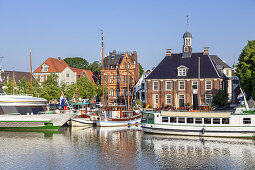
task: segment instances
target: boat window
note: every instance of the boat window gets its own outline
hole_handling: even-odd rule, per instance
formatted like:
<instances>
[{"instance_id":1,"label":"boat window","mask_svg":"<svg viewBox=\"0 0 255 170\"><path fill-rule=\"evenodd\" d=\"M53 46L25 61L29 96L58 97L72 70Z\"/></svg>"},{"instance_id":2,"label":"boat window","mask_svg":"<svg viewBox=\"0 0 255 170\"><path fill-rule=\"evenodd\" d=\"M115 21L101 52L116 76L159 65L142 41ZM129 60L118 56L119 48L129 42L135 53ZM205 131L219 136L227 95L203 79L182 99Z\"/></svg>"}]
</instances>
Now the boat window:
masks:
<instances>
[{"instance_id":1,"label":"boat window","mask_svg":"<svg viewBox=\"0 0 255 170\"><path fill-rule=\"evenodd\" d=\"M149 120L153 120L153 114L149 114Z\"/></svg>"},{"instance_id":2,"label":"boat window","mask_svg":"<svg viewBox=\"0 0 255 170\"><path fill-rule=\"evenodd\" d=\"M213 124L220 124L220 118L213 118Z\"/></svg>"},{"instance_id":3,"label":"boat window","mask_svg":"<svg viewBox=\"0 0 255 170\"><path fill-rule=\"evenodd\" d=\"M222 118L222 124L229 124L229 118Z\"/></svg>"},{"instance_id":4,"label":"boat window","mask_svg":"<svg viewBox=\"0 0 255 170\"><path fill-rule=\"evenodd\" d=\"M19 114L20 113L21 115L25 115L33 113L32 112L32 111L31 107L27 106L17 106L16 108Z\"/></svg>"},{"instance_id":5,"label":"boat window","mask_svg":"<svg viewBox=\"0 0 255 170\"><path fill-rule=\"evenodd\" d=\"M243 118L243 124L251 124L251 118Z\"/></svg>"},{"instance_id":6,"label":"boat window","mask_svg":"<svg viewBox=\"0 0 255 170\"><path fill-rule=\"evenodd\" d=\"M162 122L168 122L168 117L162 117Z\"/></svg>"},{"instance_id":7,"label":"boat window","mask_svg":"<svg viewBox=\"0 0 255 170\"><path fill-rule=\"evenodd\" d=\"M194 118L187 118L187 123L194 123Z\"/></svg>"},{"instance_id":8,"label":"boat window","mask_svg":"<svg viewBox=\"0 0 255 170\"><path fill-rule=\"evenodd\" d=\"M178 123L185 123L185 118L181 117L178 118Z\"/></svg>"},{"instance_id":9,"label":"boat window","mask_svg":"<svg viewBox=\"0 0 255 170\"><path fill-rule=\"evenodd\" d=\"M17 115L18 112L15 106L2 106L2 111L3 109L4 114L10 114L14 113L15 114L16 113Z\"/></svg>"},{"instance_id":10,"label":"boat window","mask_svg":"<svg viewBox=\"0 0 255 170\"><path fill-rule=\"evenodd\" d=\"M202 124L202 118L195 118L195 123L198 124Z\"/></svg>"},{"instance_id":11,"label":"boat window","mask_svg":"<svg viewBox=\"0 0 255 170\"><path fill-rule=\"evenodd\" d=\"M204 118L204 124L211 124L211 118Z\"/></svg>"},{"instance_id":12,"label":"boat window","mask_svg":"<svg viewBox=\"0 0 255 170\"><path fill-rule=\"evenodd\" d=\"M142 123L146 123L147 119L147 114L143 114L142 117Z\"/></svg>"},{"instance_id":13,"label":"boat window","mask_svg":"<svg viewBox=\"0 0 255 170\"><path fill-rule=\"evenodd\" d=\"M170 123L176 123L177 122L177 118L175 117L170 117Z\"/></svg>"}]
</instances>

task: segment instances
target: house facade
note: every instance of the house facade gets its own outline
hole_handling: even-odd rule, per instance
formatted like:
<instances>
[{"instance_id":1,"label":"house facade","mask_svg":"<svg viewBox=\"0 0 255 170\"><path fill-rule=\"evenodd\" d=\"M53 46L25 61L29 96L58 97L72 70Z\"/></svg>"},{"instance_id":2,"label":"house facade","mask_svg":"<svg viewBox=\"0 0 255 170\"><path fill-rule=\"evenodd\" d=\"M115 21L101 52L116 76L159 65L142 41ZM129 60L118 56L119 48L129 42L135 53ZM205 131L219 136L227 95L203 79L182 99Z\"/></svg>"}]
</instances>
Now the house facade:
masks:
<instances>
[{"instance_id":1,"label":"house facade","mask_svg":"<svg viewBox=\"0 0 255 170\"><path fill-rule=\"evenodd\" d=\"M166 56L150 74L146 79L146 99L152 107L156 108L160 108L168 106L182 107L187 106L207 105L211 105L213 96L217 93L218 90L224 90L231 93L231 86L232 88L230 77L231 79L231 68L217 56L209 54L209 49L205 48L203 52L196 53L192 52L192 34L187 30L183 36L184 43L183 44L182 53L171 53L171 49L167 50Z\"/></svg>"},{"instance_id":2,"label":"house facade","mask_svg":"<svg viewBox=\"0 0 255 170\"><path fill-rule=\"evenodd\" d=\"M108 56L104 58L104 66L102 69L101 73L101 77L104 77L103 79L101 78L101 84L105 84L103 85L108 88L108 101L106 102L117 103L123 103L127 104L131 102L134 98L134 89L135 85L139 79L140 77L140 65L137 60L137 54L135 51L131 53L125 53L113 51L114 52L110 52Z\"/></svg>"},{"instance_id":3,"label":"house facade","mask_svg":"<svg viewBox=\"0 0 255 170\"><path fill-rule=\"evenodd\" d=\"M94 83L93 74L91 71L83 69L75 68L70 67L66 62L59 57L57 59L55 58L49 58L42 64L33 72L34 77L39 80L39 84L40 83L44 82L51 73L55 73L58 77L57 79L58 85L61 85L61 83L66 83L64 84L69 85L75 83L76 83L77 79L78 79L83 76L88 78L88 79Z\"/></svg>"},{"instance_id":4,"label":"house facade","mask_svg":"<svg viewBox=\"0 0 255 170\"><path fill-rule=\"evenodd\" d=\"M150 73L152 71L148 70L145 72L144 72L139 80L136 85L135 88L136 99L140 100L141 101L143 102L141 103L145 103L146 101L146 78Z\"/></svg>"}]
</instances>

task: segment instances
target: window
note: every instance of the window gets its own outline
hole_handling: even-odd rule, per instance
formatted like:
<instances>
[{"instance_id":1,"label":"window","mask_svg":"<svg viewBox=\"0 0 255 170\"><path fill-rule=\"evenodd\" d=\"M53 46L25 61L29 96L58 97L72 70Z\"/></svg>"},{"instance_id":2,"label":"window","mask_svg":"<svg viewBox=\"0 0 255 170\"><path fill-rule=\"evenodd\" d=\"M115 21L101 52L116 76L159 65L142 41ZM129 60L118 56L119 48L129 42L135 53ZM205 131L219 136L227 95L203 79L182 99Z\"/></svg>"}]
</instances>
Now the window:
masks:
<instances>
[{"instance_id":1,"label":"window","mask_svg":"<svg viewBox=\"0 0 255 170\"><path fill-rule=\"evenodd\" d=\"M124 68L127 68L127 64L125 62L124 64Z\"/></svg>"},{"instance_id":2,"label":"window","mask_svg":"<svg viewBox=\"0 0 255 170\"><path fill-rule=\"evenodd\" d=\"M177 122L177 118L175 117L170 117L170 123L176 123Z\"/></svg>"},{"instance_id":3,"label":"window","mask_svg":"<svg viewBox=\"0 0 255 170\"><path fill-rule=\"evenodd\" d=\"M202 124L202 118L195 118L195 123L198 124Z\"/></svg>"},{"instance_id":4,"label":"window","mask_svg":"<svg viewBox=\"0 0 255 170\"><path fill-rule=\"evenodd\" d=\"M128 68L130 68L130 63L128 63Z\"/></svg>"},{"instance_id":5,"label":"window","mask_svg":"<svg viewBox=\"0 0 255 170\"><path fill-rule=\"evenodd\" d=\"M212 81L206 81L206 90L211 90L212 89L211 82Z\"/></svg>"},{"instance_id":6,"label":"window","mask_svg":"<svg viewBox=\"0 0 255 170\"><path fill-rule=\"evenodd\" d=\"M144 101L145 99L145 92L141 92L141 100Z\"/></svg>"},{"instance_id":7,"label":"window","mask_svg":"<svg viewBox=\"0 0 255 170\"><path fill-rule=\"evenodd\" d=\"M155 81L153 83L153 89L154 91L158 91L159 87L158 88L158 83L159 82Z\"/></svg>"},{"instance_id":8,"label":"window","mask_svg":"<svg viewBox=\"0 0 255 170\"><path fill-rule=\"evenodd\" d=\"M119 96L119 94L120 90L118 89L116 89L116 95ZM138 94L139 94L139 93L138 92Z\"/></svg>"},{"instance_id":9,"label":"window","mask_svg":"<svg viewBox=\"0 0 255 170\"><path fill-rule=\"evenodd\" d=\"M116 77L117 83L119 83L119 76Z\"/></svg>"},{"instance_id":10,"label":"window","mask_svg":"<svg viewBox=\"0 0 255 170\"><path fill-rule=\"evenodd\" d=\"M165 86L165 90L171 90L171 82L170 81L166 81Z\"/></svg>"},{"instance_id":11,"label":"window","mask_svg":"<svg viewBox=\"0 0 255 170\"><path fill-rule=\"evenodd\" d=\"M211 118L204 118L204 124L211 124Z\"/></svg>"},{"instance_id":12,"label":"window","mask_svg":"<svg viewBox=\"0 0 255 170\"><path fill-rule=\"evenodd\" d=\"M220 118L213 118L213 124L220 124Z\"/></svg>"},{"instance_id":13,"label":"window","mask_svg":"<svg viewBox=\"0 0 255 170\"><path fill-rule=\"evenodd\" d=\"M105 83L108 83L108 76L104 76Z\"/></svg>"},{"instance_id":14,"label":"window","mask_svg":"<svg viewBox=\"0 0 255 170\"><path fill-rule=\"evenodd\" d=\"M114 96L114 90L112 89L110 89L109 96Z\"/></svg>"},{"instance_id":15,"label":"window","mask_svg":"<svg viewBox=\"0 0 255 170\"><path fill-rule=\"evenodd\" d=\"M141 89L144 89L145 85L144 87L144 83L141 83Z\"/></svg>"},{"instance_id":16,"label":"window","mask_svg":"<svg viewBox=\"0 0 255 170\"><path fill-rule=\"evenodd\" d=\"M162 117L162 122L168 122L168 117Z\"/></svg>"},{"instance_id":17,"label":"window","mask_svg":"<svg viewBox=\"0 0 255 170\"><path fill-rule=\"evenodd\" d=\"M48 70L48 68L49 66L45 64L43 64L42 67L42 72L47 72Z\"/></svg>"},{"instance_id":18,"label":"window","mask_svg":"<svg viewBox=\"0 0 255 170\"><path fill-rule=\"evenodd\" d=\"M243 118L243 124L251 124L251 118Z\"/></svg>"},{"instance_id":19,"label":"window","mask_svg":"<svg viewBox=\"0 0 255 170\"><path fill-rule=\"evenodd\" d=\"M167 94L169 95L166 95L166 103L167 105L171 105L171 95Z\"/></svg>"},{"instance_id":20,"label":"window","mask_svg":"<svg viewBox=\"0 0 255 170\"><path fill-rule=\"evenodd\" d=\"M110 76L110 83L113 84L114 82L114 76Z\"/></svg>"},{"instance_id":21,"label":"window","mask_svg":"<svg viewBox=\"0 0 255 170\"><path fill-rule=\"evenodd\" d=\"M178 118L178 123L185 123L185 118L181 117Z\"/></svg>"},{"instance_id":22,"label":"window","mask_svg":"<svg viewBox=\"0 0 255 170\"><path fill-rule=\"evenodd\" d=\"M184 81L180 81L179 84L179 90L184 90L185 88L185 86Z\"/></svg>"},{"instance_id":23,"label":"window","mask_svg":"<svg viewBox=\"0 0 255 170\"><path fill-rule=\"evenodd\" d=\"M66 78L69 78L69 73L67 73L66 76Z\"/></svg>"},{"instance_id":24,"label":"window","mask_svg":"<svg viewBox=\"0 0 255 170\"><path fill-rule=\"evenodd\" d=\"M205 94L205 103L209 105L211 105L212 101L212 95L210 94Z\"/></svg>"},{"instance_id":25,"label":"window","mask_svg":"<svg viewBox=\"0 0 255 170\"><path fill-rule=\"evenodd\" d=\"M186 73L187 69L185 68L178 68L178 76L186 76Z\"/></svg>"},{"instance_id":26,"label":"window","mask_svg":"<svg viewBox=\"0 0 255 170\"><path fill-rule=\"evenodd\" d=\"M192 81L192 89L198 89L198 82L196 81Z\"/></svg>"},{"instance_id":27,"label":"window","mask_svg":"<svg viewBox=\"0 0 255 170\"><path fill-rule=\"evenodd\" d=\"M40 76L40 82L43 82L44 80L44 76Z\"/></svg>"},{"instance_id":28,"label":"window","mask_svg":"<svg viewBox=\"0 0 255 170\"><path fill-rule=\"evenodd\" d=\"M185 104L184 99L184 95L179 95L179 107L184 107L184 102Z\"/></svg>"},{"instance_id":29,"label":"window","mask_svg":"<svg viewBox=\"0 0 255 170\"><path fill-rule=\"evenodd\" d=\"M194 118L187 118L187 123L193 124L194 122Z\"/></svg>"},{"instance_id":30,"label":"window","mask_svg":"<svg viewBox=\"0 0 255 170\"><path fill-rule=\"evenodd\" d=\"M158 104L158 95L156 93L155 98L155 104Z\"/></svg>"},{"instance_id":31,"label":"window","mask_svg":"<svg viewBox=\"0 0 255 170\"><path fill-rule=\"evenodd\" d=\"M222 124L229 124L229 118L222 118Z\"/></svg>"}]
</instances>

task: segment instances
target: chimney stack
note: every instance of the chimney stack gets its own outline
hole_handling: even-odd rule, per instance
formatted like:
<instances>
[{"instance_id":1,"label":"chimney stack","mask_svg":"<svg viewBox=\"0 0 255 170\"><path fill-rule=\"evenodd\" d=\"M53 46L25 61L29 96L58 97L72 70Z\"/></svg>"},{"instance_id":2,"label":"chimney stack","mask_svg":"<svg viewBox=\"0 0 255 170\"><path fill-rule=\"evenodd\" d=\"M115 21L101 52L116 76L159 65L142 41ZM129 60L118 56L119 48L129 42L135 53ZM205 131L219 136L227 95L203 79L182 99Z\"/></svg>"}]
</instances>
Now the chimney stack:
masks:
<instances>
[{"instance_id":1,"label":"chimney stack","mask_svg":"<svg viewBox=\"0 0 255 170\"><path fill-rule=\"evenodd\" d=\"M171 56L171 50L173 49L166 49L166 56Z\"/></svg>"},{"instance_id":2,"label":"chimney stack","mask_svg":"<svg viewBox=\"0 0 255 170\"><path fill-rule=\"evenodd\" d=\"M209 47L204 47L204 50L203 55L209 55Z\"/></svg>"},{"instance_id":3,"label":"chimney stack","mask_svg":"<svg viewBox=\"0 0 255 170\"><path fill-rule=\"evenodd\" d=\"M59 62L61 59L61 57L58 57Z\"/></svg>"}]
</instances>

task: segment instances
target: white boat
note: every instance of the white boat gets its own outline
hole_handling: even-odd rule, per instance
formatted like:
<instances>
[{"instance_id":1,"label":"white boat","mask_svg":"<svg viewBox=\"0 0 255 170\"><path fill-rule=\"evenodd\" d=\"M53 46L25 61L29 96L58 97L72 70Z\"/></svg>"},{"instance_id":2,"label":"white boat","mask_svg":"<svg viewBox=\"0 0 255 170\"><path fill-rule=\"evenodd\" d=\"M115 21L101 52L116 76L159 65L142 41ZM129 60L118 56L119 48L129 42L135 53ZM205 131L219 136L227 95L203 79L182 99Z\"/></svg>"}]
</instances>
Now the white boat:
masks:
<instances>
[{"instance_id":1,"label":"white boat","mask_svg":"<svg viewBox=\"0 0 255 170\"><path fill-rule=\"evenodd\" d=\"M9 95L0 95L0 130L57 130L67 122L75 114L71 111L63 111L59 110L53 111L46 111L46 99L29 96Z\"/></svg>"},{"instance_id":2,"label":"white boat","mask_svg":"<svg viewBox=\"0 0 255 170\"><path fill-rule=\"evenodd\" d=\"M141 125L145 132L152 133L162 134L179 135L202 136L227 137L255 137L255 114L253 110L246 111L246 109L237 109L237 112L188 112L174 111L150 112L143 112L142 125Z\"/></svg>"},{"instance_id":3,"label":"white boat","mask_svg":"<svg viewBox=\"0 0 255 170\"><path fill-rule=\"evenodd\" d=\"M126 111L122 108L126 107L122 105L113 105L107 107L105 112L102 113L98 119L96 123L96 125L100 127L121 126L127 126L140 124L142 115L140 111L133 111L135 110Z\"/></svg>"}]
</instances>

